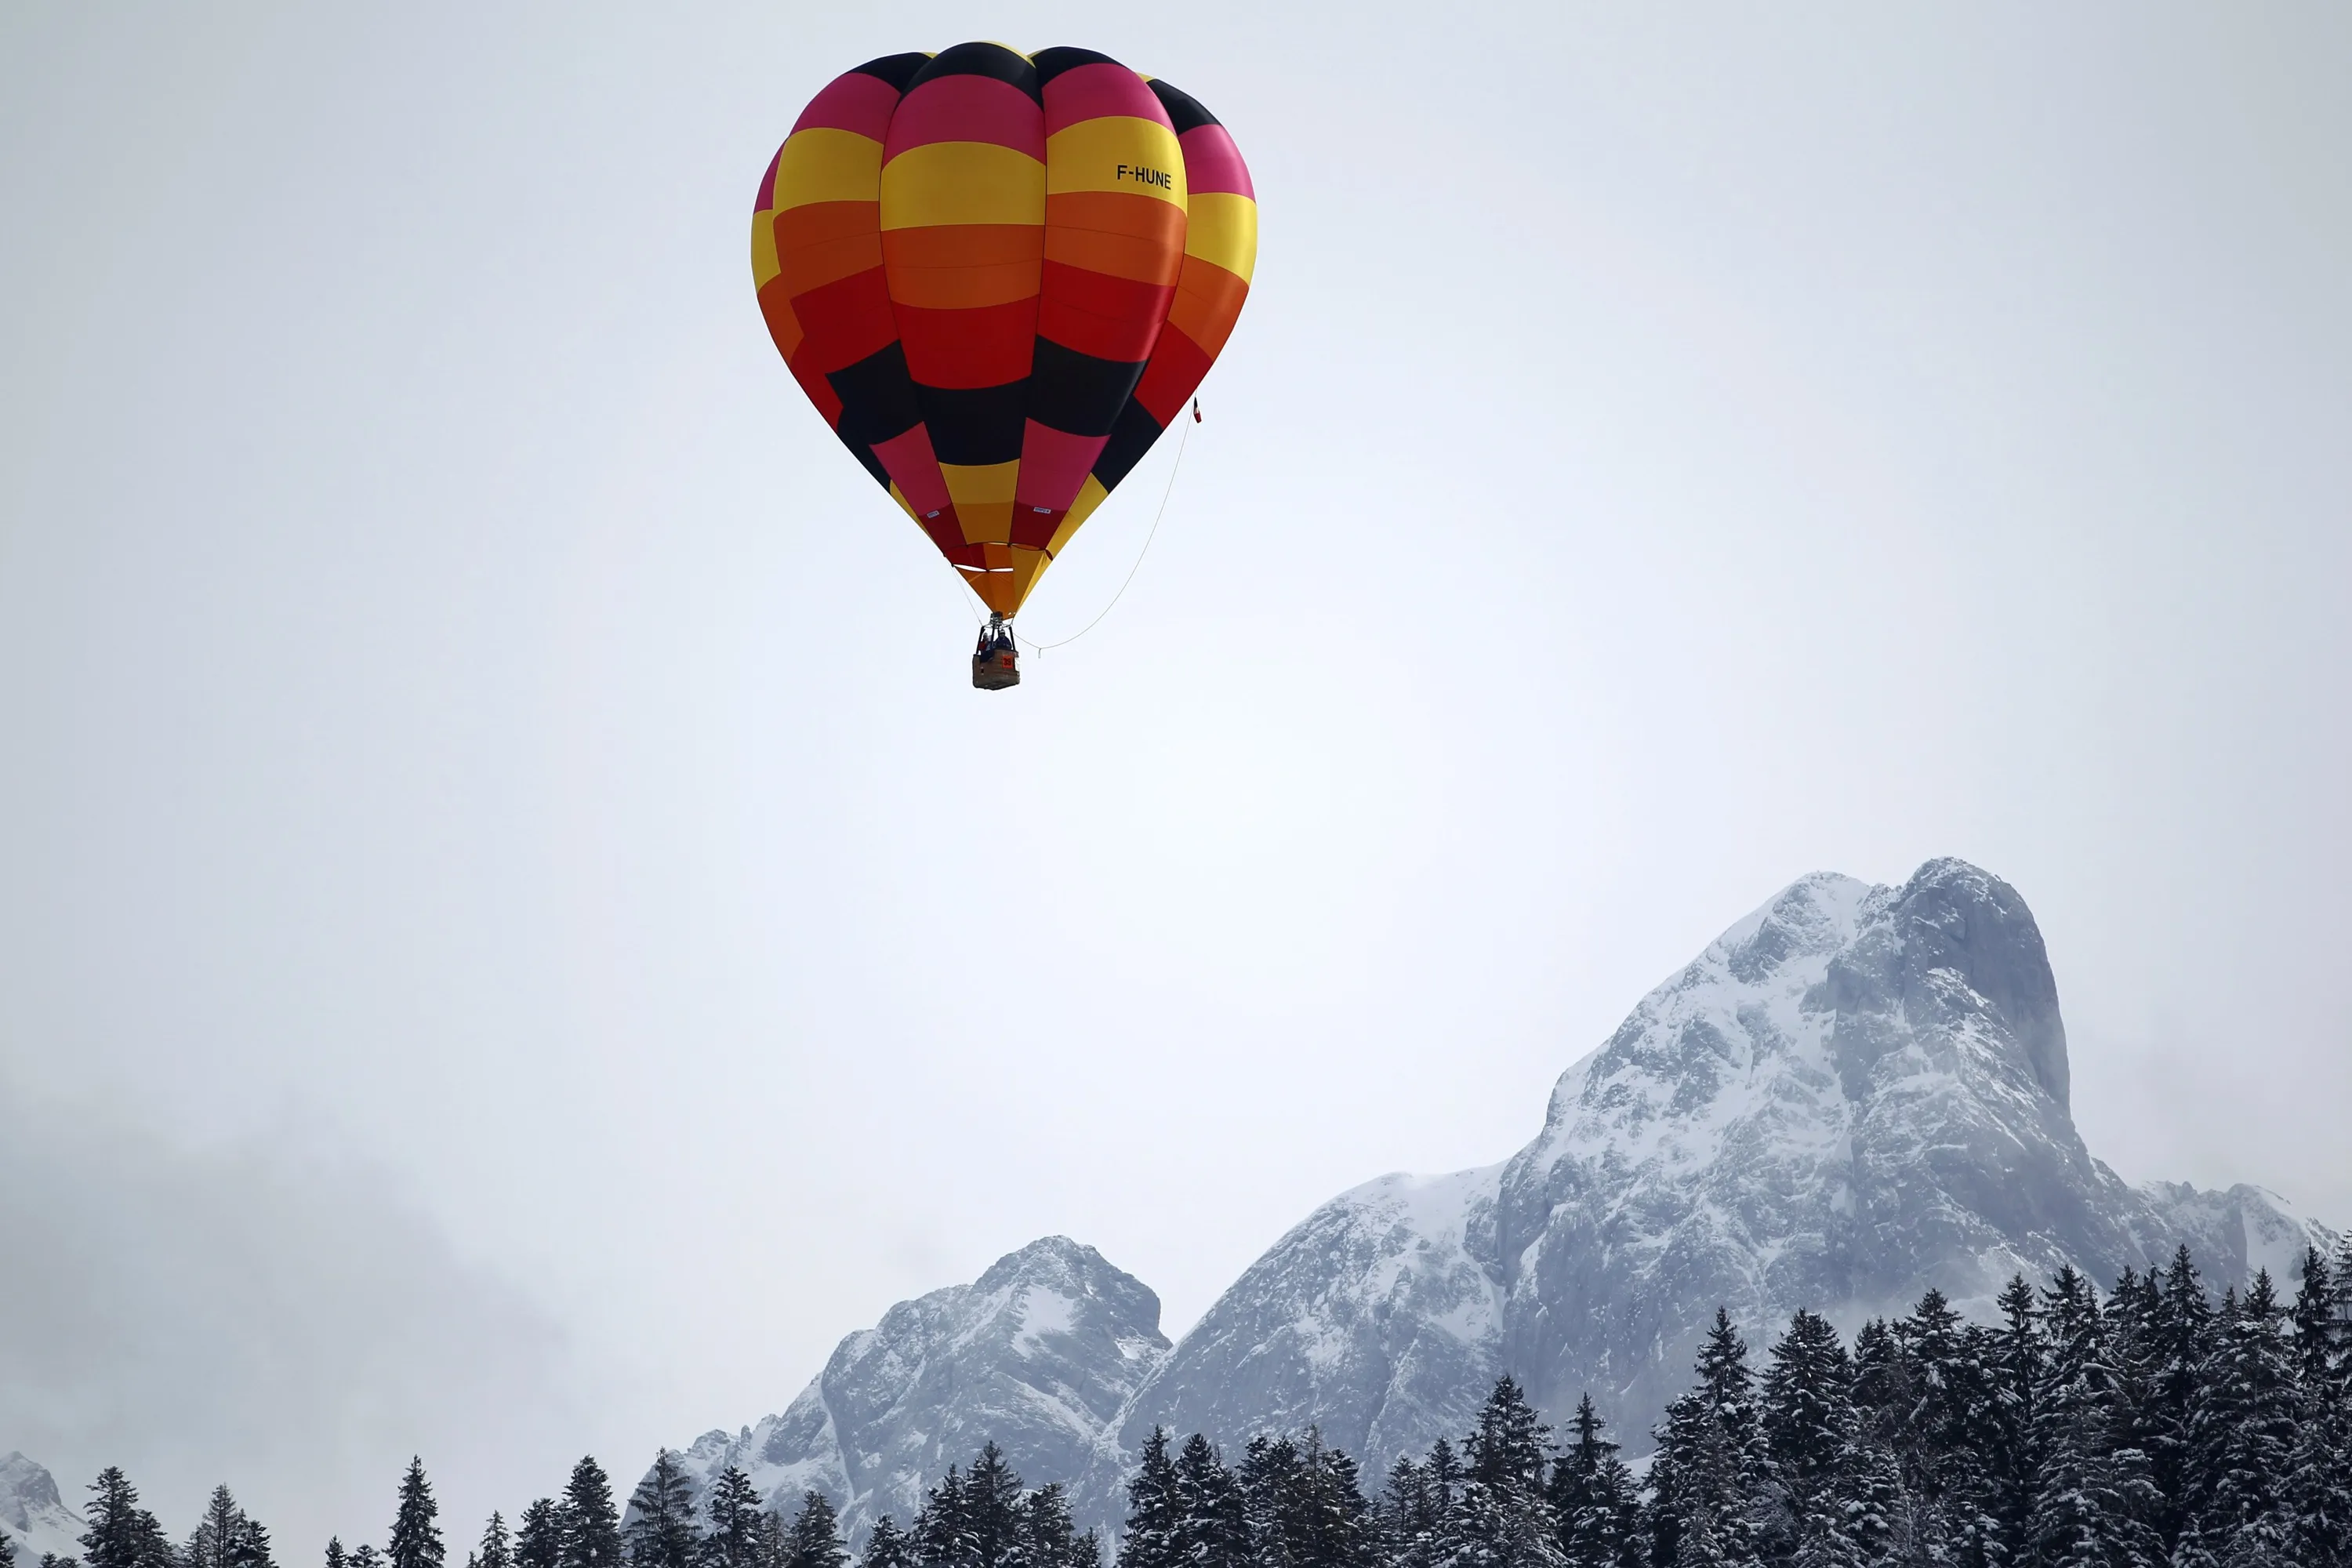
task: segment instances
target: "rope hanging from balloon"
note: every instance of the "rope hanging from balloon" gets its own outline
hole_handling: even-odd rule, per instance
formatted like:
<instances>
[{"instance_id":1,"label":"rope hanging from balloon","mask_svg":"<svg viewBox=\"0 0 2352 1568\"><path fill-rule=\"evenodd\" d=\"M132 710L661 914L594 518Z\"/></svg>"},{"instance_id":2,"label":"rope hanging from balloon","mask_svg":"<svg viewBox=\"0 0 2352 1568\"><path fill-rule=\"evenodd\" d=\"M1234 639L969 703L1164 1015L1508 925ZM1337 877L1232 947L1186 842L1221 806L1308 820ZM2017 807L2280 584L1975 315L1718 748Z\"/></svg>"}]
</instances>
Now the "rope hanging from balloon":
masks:
<instances>
[{"instance_id":1,"label":"rope hanging from balloon","mask_svg":"<svg viewBox=\"0 0 2352 1568\"><path fill-rule=\"evenodd\" d=\"M1038 644L1013 634L1034 653L1066 646L1087 634L1108 616L1119 601L1135 578L1150 548L1165 511L1180 470L1192 425L1200 423L1198 402L1195 398L1192 408L1192 419L1185 423L1162 498L1142 546L1120 586L1100 611L1077 632L1051 643Z\"/></svg>"}]
</instances>

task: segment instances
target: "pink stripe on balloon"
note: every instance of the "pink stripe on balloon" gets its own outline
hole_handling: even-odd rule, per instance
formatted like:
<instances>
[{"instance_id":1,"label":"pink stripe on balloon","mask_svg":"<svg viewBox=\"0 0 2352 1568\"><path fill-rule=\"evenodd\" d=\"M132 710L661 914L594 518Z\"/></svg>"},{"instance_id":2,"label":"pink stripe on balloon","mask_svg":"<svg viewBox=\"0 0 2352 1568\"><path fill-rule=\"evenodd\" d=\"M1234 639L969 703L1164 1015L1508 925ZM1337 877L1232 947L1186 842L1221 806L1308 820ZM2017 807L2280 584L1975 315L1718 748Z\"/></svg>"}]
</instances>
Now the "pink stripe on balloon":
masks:
<instances>
[{"instance_id":1,"label":"pink stripe on balloon","mask_svg":"<svg viewBox=\"0 0 2352 1568\"><path fill-rule=\"evenodd\" d=\"M1063 512L1072 504L1108 437L1074 435L1042 425L1033 419L1024 422L1024 434L1015 493L1016 522L1021 513L1038 507Z\"/></svg>"},{"instance_id":2,"label":"pink stripe on balloon","mask_svg":"<svg viewBox=\"0 0 2352 1568\"><path fill-rule=\"evenodd\" d=\"M793 127L793 132L817 128L843 130L880 141L884 138L899 97L898 89L880 79L859 71L851 71L833 80L811 100Z\"/></svg>"},{"instance_id":3,"label":"pink stripe on balloon","mask_svg":"<svg viewBox=\"0 0 2352 1568\"><path fill-rule=\"evenodd\" d=\"M1045 131L1049 136L1071 125L1095 117L1116 116L1147 119L1173 130L1170 117L1157 97L1135 72L1113 62L1080 66L1055 77L1044 87Z\"/></svg>"},{"instance_id":4,"label":"pink stripe on balloon","mask_svg":"<svg viewBox=\"0 0 2352 1568\"><path fill-rule=\"evenodd\" d=\"M874 446L874 453L919 520L927 512L943 510L951 504L926 426L919 422L900 436Z\"/></svg>"},{"instance_id":5,"label":"pink stripe on balloon","mask_svg":"<svg viewBox=\"0 0 2352 1568\"><path fill-rule=\"evenodd\" d=\"M885 143L885 162L912 148L937 142L965 142L993 143L1013 148L1043 161L1045 155L1043 111L1036 101L1010 83L971 74L939 77L918 87L901 100L891 118Z\"/></svg>"},{"instance_id":6,"label":"pink stripe on balloon","mask_svg":"<svg viewBox=\"0 0 2352 1568\"><path fill-rule=\"evenodd\" d=\"M1255 192L1245 165L1233 139L1222 124L1208 124L1188 131L1180 139L1185 158L1186 182L1191 194L1237 194L1255 199Z\"/></svg>"}]
</instances>

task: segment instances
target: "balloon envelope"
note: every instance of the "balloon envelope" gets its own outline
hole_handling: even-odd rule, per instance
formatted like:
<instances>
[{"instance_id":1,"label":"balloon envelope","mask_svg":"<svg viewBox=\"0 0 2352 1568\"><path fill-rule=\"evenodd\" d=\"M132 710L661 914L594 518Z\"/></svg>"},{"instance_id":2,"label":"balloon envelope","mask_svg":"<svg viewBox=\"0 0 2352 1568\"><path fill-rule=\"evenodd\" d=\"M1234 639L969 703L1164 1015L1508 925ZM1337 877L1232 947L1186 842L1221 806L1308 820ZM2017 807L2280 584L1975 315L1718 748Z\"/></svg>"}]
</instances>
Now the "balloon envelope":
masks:
<instances>
[{"instance_id":1,"label":"balloon envelope","mask_svg":"<svg viewBox=\"0 0 2352 1568\"><path fill-rule=\"evenodd\" d=\"M1247 171L1230 134L1196 100L1090 50L1053 47L1027 57L998 44L877 58L833 80L805 108L762 178L752 226L752 268L763 317L793 376L847 448L920 527L992 611L1013 615L1056 553L1179 415L1226 342L1248 290L1256 249L1256 206Z\"/></svg>"}]
</instances>

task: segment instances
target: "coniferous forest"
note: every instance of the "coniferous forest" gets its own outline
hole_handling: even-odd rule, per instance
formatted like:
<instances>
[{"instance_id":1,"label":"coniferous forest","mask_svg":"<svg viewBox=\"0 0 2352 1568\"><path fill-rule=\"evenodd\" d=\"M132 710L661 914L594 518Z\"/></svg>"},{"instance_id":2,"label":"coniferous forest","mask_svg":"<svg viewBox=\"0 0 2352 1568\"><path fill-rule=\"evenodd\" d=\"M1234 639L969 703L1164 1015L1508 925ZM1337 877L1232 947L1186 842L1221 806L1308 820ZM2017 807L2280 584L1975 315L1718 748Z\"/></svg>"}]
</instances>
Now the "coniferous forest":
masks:
<instances>
[{"instance_id":1,"label":"coniferous forest","mask_svg":"<svg viewBox=\"0 0 2352 1568\"><path fill-rule=\"evenodd\" d=\"M1229 1456L1202 1437L1153 1433L1128 1485L1125 1522L1115 1549L1076 1527L1061 1487L1027 1488L992 1443L939 1479L911 1521L877 1520L855 1559L857 1568L1844 1568L1883 1564L1997 1568L2352 1568L2352 1237L2333 1266L2311 1250L2291 1302L2263 1276L2213 1300L2184 1250L2163 1270L2126 1274L2105 1296L2071 1268L2038 1289L2019 1277L2000 1296L1997 1323L1968 1322L1933 1289L1906 1317L1866 1322L1849 1343L1823 1317L1800 1310L1759 1358L1721 1310L1699 1348L1692 1385L1665 1410L1644 1459L1629 1465L1589 1396L1559 1432L1545 1426L1510 1376L1495 1384L1471 1430L1371 1478L1317 1433L1260 1436ZM695 1482L666 1450L622 1510L595 1459L581 1459L560 1496L533 1500L512 1523L494 1513L466 1557L467 1568L848 1568L853 1560L830 1500L811 1491L781 1514L731 1466L698 1499ZM93 1482L79 1563L45 1558L40 1568L278 1568L268 1533L220 1487L185 1544L175 1546L118 1468ZM424 1466L411 1461L383 1545L326 1543L322 1568L446 1568L448 1556Z\"/></svg>"}]
</instances>

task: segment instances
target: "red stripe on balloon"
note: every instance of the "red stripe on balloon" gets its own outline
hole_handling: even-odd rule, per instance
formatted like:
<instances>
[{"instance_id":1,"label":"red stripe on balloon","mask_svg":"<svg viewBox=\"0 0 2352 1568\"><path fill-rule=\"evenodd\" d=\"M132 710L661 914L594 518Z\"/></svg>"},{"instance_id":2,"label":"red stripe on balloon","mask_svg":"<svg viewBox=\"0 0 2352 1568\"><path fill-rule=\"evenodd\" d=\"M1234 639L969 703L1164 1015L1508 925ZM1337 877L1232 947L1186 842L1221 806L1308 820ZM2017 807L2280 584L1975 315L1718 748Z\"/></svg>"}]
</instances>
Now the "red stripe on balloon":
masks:
<instances>
[{"instance_id":1,"label":"red stripe on balloon","mask_svg":"<svg viewBox=\"0 0 2352 1568\"><path fill-rule=\"evenodd\" d=\"M1045 156L1044 116L1036 101L1013 84L985 77L958 74L938 78L914 89L900 101L889 121L885 145L885 162L912 148L937 142L961 142L993 143L1019 150L1043 162Z\"/></svg>"},{"instance_id":2,"label":"red stripe on balloon","mask_svg":"<svg viewBox=\"0 0 2352 1568\"><path fill-rule=\"evenodd\" d=\"M854 70L833 80L811 100L793 127L794 132L806 129L832 129L851 132L878 142L884 140L899 97L898 89L881 79Z\"/></svg>"}]
</instances>

